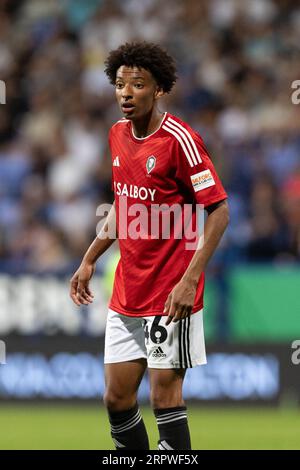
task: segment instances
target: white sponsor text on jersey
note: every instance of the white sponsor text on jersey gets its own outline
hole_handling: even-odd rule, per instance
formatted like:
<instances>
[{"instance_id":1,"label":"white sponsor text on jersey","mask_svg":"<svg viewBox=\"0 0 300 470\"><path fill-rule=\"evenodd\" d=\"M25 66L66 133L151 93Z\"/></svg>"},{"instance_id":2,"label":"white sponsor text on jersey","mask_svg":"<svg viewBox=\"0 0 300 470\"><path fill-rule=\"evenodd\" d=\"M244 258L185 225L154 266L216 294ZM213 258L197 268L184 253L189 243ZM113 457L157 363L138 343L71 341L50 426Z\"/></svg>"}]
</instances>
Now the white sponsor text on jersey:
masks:
<instances>
[{"instance_id":1,"label":"white sponsor text on jersey","mask_svg":"<svg viewBox=\"0 0 300 470\"><path fill-rule=\"evenodd\" d=\"M153 189L144 187L140 187L136 185L131 185L133 184L127 185L125 182L124 184L120 182L114 182L114 186L115 194L119 196L125 196L143 200L150 199L153 203L156 190L157 189Z\"/></svg>"}]
</instances>

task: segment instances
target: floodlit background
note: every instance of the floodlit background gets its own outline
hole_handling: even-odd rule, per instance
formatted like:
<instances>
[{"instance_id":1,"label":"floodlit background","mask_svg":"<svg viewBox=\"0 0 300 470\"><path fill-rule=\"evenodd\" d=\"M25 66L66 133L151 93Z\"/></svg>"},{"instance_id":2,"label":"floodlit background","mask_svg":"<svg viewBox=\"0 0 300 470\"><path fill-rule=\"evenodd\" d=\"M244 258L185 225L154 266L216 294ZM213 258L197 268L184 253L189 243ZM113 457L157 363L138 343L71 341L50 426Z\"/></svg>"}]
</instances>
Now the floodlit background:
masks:
<instances>
[{"instance_id":1,"label":"floodlit background","mask_svg":"<svg viewBox=\"0 0 300 470\"><path fill-rule=\"evenodd\" d=\"M68 297L68 281L94 236L97 222L96 207L102 202L112 202L110 157L107 147L107 130L120 116L114 97L114 91L103 72L103 62L109 51L125 41L145 39L163 44L177 60L179 77L175 90L160 106L186 121L201 133L228 192L231 210L231 224L207 272L205 323L207 341L208 365L188 371L185 387L194 449L270 449L299 448L300 358L295 340L300 340L300 113L299 94L291 85L300 78L300 6L292 0L45 0L0 0L0 78L6 86L6 104L0 104L0 337L1 342L0 363L0 449L112 449L108 423L101 401L103 392L103 342L107 305L118 255L117 243L100 260L93 284L96 300L92 306L77 309ZM148 384L146 376L139 391L153 450L158 436L148 400Z\"/></svg>"}]
</instances>

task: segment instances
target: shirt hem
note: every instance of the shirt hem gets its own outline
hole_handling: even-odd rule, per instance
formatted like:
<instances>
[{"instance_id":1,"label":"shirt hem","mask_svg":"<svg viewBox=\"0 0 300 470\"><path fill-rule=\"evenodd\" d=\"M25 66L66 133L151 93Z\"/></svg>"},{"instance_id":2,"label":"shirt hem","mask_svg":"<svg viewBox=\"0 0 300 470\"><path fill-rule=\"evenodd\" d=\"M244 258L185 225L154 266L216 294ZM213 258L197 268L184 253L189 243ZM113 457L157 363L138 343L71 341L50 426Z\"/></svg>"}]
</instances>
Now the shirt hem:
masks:
<instances>
[{"instance_id":1,"label":"shirt hem","mask_svg":"<svg viewBox=\"0 0 300 470\"><path fill-rule=\"evenodd\" d=\"M119 314L131 317L139 317L154 316L159 315L163 316L167 316L167 313L162 313L161 310L152 310L151 312L133 313L126 311L114 306L111 302L108 306L109 309ZM193 307L192 314L196 313L201 310L203 309L203 303L199 303L201 304L198 304Z\"/></svg>"},{"instance_id":2,"label":"shirt hem","mask_svg":"<svg viewBox=\"0 0 300 470\"><path fill-rule=\"evenodd\" d=\"M215 198L210 199L212 200L206 201L205 200L205 205L204 203L205 208L215 203L220 202L224 200L228 199L228 197L226 193L224 193L224 194Z\"/></svg>"}]
</instances>

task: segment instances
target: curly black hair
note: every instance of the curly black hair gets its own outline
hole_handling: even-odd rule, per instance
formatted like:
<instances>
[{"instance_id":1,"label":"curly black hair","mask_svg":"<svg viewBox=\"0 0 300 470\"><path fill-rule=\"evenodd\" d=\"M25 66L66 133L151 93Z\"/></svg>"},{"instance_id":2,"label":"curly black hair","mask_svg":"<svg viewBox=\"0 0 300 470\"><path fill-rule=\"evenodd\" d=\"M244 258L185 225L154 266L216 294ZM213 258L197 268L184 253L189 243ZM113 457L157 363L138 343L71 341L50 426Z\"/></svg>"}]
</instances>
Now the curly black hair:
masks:
<instances>
[{"instance_id":1,"label":"curly black hair","mask_svg":"<svg viewBox=\"0 0 300 470\"><path fill-rule=\"evenodd\" d=\"M142 42L138 42L126 43L122 45L117 49L110 52L105 62L105 72L109 79L110 83L115 84L117 70L123 65L131 67L137 66L135 67L143 68L151 72L158 85L165 93L169 93L177 79L175 61L163 48L156 44L144 41Z\"/></svg>"}]
</instances>

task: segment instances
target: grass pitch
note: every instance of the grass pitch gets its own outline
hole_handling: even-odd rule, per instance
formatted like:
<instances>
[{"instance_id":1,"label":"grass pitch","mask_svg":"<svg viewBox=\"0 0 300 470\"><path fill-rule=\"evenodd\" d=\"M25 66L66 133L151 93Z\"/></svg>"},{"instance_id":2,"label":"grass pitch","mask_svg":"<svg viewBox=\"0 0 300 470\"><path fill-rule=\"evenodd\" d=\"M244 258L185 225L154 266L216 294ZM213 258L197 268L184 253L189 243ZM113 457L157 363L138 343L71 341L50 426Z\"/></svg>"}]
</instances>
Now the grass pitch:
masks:
<instances>
[{"instance_id":1,"label":"grass pitch","mask_svg":"<svg viewBox=\"0 0 300 470\"><path fill-rule=\"evenodd\" d=\"M81 405L77 406L65 405L2 405L0 407L0 449L31 449L35 450L56 449L103 449L108 450L113 449L106 412L101 405ZM300 449L299 429L300 425L300 411L293 409L235 408L205 408L189 406L188 411L193 449L285 449ZM156 425L151 409L147 408L142 408L145 423L147 427L150 441L151 449L157 449L157 441L158 437Z\"/></svg>"}]
</instances>

